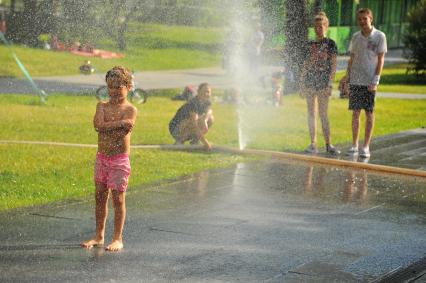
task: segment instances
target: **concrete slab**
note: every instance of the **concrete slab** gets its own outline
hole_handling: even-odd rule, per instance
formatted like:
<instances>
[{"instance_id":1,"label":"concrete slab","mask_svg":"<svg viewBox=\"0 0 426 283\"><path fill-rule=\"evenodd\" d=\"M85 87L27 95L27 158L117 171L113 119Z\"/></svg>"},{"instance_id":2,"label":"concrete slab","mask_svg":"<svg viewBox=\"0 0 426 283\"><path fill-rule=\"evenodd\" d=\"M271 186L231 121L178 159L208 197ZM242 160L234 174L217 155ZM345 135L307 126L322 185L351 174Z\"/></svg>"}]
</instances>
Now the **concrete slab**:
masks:
<instances>
[{"instance_id":1,"label":"concrete slab","mask_svg":"<svg viewBox=\"0 0 426 283\"><path fill-rule=\"evenodd\" d=\"M343 154L337 158L341 158L358 162L366 162L376 164L420 170L426 170L426 128L413 129L415 130L404 131L396 134L379 137L374 137L370 147L371 157L367 159L363 159L358 156L345 155L345 153L348 149L348 147L343 148Z\"/></svg>"},{"instance_id":2,"label":"concrete slab","mask_svg":"<svg viewBox=\"0 0 426 283\"><path fill-rule=\"evenodd\" d=\"M86 250L79 247L79 242L92 236L94 228L94 204L92 199L29 209L0 214L0 282L365 282L379 277L399 267L408 265L425 256L426 246L426 179L376 175L363 171L354 171L303 163L276 161L245 163L223 170L204 171L180 180L146 187L130 188L127 199L128 215L125 231L125 249L118 253L109 253L100 248ZM107 225L107 239L111 240L112 218Z\"/></svg>"}]
</instances>

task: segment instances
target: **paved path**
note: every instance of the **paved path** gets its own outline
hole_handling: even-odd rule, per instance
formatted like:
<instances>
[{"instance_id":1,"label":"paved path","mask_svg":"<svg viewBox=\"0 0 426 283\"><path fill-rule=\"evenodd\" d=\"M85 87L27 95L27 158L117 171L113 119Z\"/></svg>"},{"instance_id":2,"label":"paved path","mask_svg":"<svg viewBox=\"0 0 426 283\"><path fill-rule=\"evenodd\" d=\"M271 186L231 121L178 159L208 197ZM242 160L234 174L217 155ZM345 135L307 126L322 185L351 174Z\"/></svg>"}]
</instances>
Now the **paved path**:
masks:
<instances>
[{"instance_id":1,"label":"paved path","mask_svg":"<svg viewBox=\"0 0 426 283\"><path fill-rule=\"evenodd\" d=\"M184 86L190 84L197 85L203 82L208 82L215 88L222 89L232 87L234 83L230 75L220 68L201 68L196 69L161 71L153 71L137 72L135 75L136 86L146 89L157 89L178 88L183 89ZM77 93L86 92L94 92L99 86L104 85L104 74L93 74L91 75L74 75L68 76L38 77L34 79L38 86L48 93L59 92ZM0 93L31 93L33 92L28 82L23 79L0 78ZM426 99L426 95L416 94L378 93L378 97L389 97L409 99ZM405 62L400 56L400 52L394 51L386 60L386 64ZM348 56L339 56L338 61L338 70L346 69ZM261 74L269 74L280 69L280 67L274 66L266 66L261 69Z\"/></svg>"}]
</instances>

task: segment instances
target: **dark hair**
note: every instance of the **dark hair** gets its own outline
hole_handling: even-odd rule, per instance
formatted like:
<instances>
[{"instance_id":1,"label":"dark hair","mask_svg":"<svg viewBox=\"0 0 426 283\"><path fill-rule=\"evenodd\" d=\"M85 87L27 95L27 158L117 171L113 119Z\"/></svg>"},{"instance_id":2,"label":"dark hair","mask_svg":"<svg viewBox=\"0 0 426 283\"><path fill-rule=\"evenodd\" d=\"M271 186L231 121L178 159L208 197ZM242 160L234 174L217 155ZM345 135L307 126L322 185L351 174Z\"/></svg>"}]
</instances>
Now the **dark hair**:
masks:
<instances>
[{"instance_id":1,"label":"dark hair","mask_svg":"<svg viewBox=\"0 0 426 283\"><path fill-rule=\"evenodd\" d=\"M360 14L366 14L370 16L373 21L373 14L372 10L371 10L368 8L361 8L359 9L358 9L356 13L357 13L357 17Z\"/></svg>"}]
</instances>

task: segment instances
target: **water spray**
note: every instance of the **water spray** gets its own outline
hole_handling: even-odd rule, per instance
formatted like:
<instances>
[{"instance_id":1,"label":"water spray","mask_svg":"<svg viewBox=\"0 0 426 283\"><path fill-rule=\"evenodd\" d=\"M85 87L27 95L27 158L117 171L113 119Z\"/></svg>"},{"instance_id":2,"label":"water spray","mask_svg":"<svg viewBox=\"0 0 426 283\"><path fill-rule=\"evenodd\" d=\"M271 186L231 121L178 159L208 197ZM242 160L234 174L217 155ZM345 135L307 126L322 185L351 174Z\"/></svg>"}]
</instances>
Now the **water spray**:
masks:
<instances>
[{"instance_id":1,"label":"water spray","mask_svg":"<svg viewBox=\"0 0 426 283\"><path fill-rule=\"evenodd\" d=\"M4 43L8 48L12 55L15 61L29 82L35 93L39 96L42 103L46 103L47 97L48 96L46 92L38 87L31 76L28 71L12 49L11 46L10 42L7 40L2 32L0 32L0 40L4 42Z\"/></svg>"}]
</instances>

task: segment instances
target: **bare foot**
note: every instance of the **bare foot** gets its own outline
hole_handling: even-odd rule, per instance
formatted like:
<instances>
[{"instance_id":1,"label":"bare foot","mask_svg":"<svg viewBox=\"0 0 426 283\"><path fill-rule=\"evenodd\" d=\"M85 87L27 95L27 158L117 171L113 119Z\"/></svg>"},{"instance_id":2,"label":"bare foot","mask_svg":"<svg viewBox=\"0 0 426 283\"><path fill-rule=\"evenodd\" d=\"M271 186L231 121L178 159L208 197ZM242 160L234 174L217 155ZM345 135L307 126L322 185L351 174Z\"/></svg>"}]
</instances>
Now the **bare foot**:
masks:
<instances>
[{"instance_id":1,"label":"bare foot","mask_svg":"<svg viewBox=\"0 0 426 283\"><path fill-rule=\"evenodd\" d=\"M119 250L123 249L123 245L122 241L117 240L113 240L111 244L106 247L106 250L109 251L121 251Z\"/></svg>"},{"instance_id":2,"label":"bare foot","mask_svg":"<svg viewBox=\"0 0 426 283\"><path fill-rule=\"evenodd\" d=\"M95 238L90 240L89 240L80 244L82 248L90 249L94 247L104 246L104 240L99 240Z\"/></svg>"}]
</instances>

